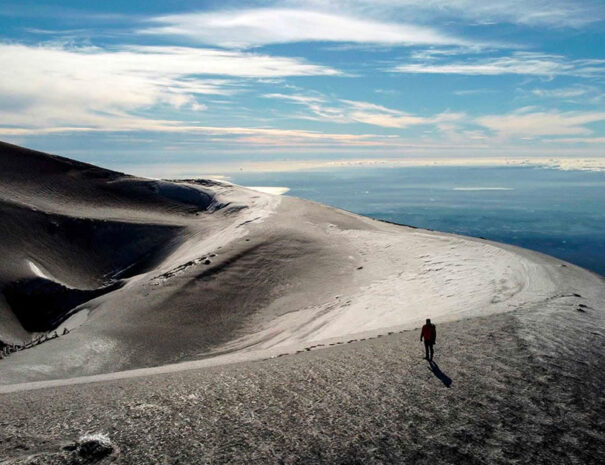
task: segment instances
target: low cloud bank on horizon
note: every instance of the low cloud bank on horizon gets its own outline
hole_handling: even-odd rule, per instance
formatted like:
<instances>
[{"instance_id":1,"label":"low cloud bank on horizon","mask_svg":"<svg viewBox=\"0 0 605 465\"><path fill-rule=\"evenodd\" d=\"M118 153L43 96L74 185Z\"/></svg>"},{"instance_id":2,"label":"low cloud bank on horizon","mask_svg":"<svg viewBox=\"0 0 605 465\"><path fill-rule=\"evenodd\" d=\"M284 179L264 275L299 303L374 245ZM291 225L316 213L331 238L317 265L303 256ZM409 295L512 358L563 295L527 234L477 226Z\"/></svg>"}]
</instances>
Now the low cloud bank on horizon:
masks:
<instances>
[{"instance_id":1,"label":"low cloud bank on horizon","mask_svg":"<svg viewBox=\"0 0 605 465\"><path fill-rule=\"evenodd\" d=\"M163 162L276 160L294 153L333 158L371 156L558 156L599 157L605 155L605 52L602 48L605 8L600 2L556 0L500 0L478 4L469 0L290 1L258 4L230 1L203 11L195 1L177 11L151 2L145 11L110 1L101 9L82 6L79 1L49 2L35 12L28 3L10 0L0 8L1 39L0 44L0 139L114 166Z\"/></svg>"}]
</instances>

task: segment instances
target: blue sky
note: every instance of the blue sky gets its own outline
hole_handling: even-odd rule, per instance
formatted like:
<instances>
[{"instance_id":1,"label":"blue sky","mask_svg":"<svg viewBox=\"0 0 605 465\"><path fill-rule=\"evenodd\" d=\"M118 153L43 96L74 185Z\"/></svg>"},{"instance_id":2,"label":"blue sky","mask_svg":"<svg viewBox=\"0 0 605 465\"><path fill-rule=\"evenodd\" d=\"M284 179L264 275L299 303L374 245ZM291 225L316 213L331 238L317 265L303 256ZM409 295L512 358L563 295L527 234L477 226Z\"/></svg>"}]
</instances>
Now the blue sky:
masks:
<instances>
[{"instance_id":1,"label":"blue sky","mask_svg":"<svg viewBox=\"0 0 605 465\"><path fill-rule=\"evenodd\" d=\"M353 159L550 157L605 157L605 6L602 1L542 0L372 0L253 2L211 1L4 1L0 6L0 139L142 174L161 171L186 174L245 163Z\"/></svg>"}]
</instances>

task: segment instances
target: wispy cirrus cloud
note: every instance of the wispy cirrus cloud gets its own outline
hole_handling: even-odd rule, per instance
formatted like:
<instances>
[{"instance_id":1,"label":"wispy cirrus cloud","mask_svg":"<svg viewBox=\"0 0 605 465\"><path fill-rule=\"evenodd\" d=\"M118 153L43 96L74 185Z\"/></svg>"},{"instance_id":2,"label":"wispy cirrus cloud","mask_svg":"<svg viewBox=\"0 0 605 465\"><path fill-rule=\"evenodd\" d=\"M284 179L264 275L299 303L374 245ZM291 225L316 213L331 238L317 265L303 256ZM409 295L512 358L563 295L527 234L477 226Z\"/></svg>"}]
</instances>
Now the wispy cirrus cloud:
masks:
<instances>
[{"instance_id":1,"label":"wispy cirrus cloud","mask_svg":"<svg viewBox=\"0 0 605 465\"><path fill-rule=\"evenodd\" d=\"M336 75L340 72L330 67L311 64L301 59L210 49L184 47L128 46L109 48L50 45L33 46L5 43L0 45L0 125L27 128L82 127L123 129L127 127L143 128L149 119L151 126L158 117L150 109L159 106L192 111L204 111L205 105L200 97L211 95L230 95L238 90L238 80L250 78L267 78L293 76ZM147 112L149 117L142 116Z\"/></svg>"},{"instance_id":2,"label":"wispy cirrus cloud","mask_svg":"<svg viewBox=\"0 0 605 465\"><path fill-rule=\"evenodd\" d=\"M552 89L532 89L531 93L536 96L541 97L551 98L566 99L573 98L585 95L590 91L584 87L575 86L571 87Z\"/></svg>"},{"instance_id":3,"label":"wispy cirrus cloud","mask_svg":"<svg viewBox=\"0 0 605 465\"><path fill-rule=\"evenodd\" d=\"M311 115L297 115L304 119L315 119L341 123L360 123L387 128L396 128L400 129L417 125L437 125L459 121L467 116L462 113L445 112L428 117L411 114L369 102L357 101L342 99L329 99L325 97L316 95L312 96L292 94L273 93L264 95L265 97L284 100L307 107L310 111Z\"/></svg>"},{"instance_id":4,"label":"wispy cirrus cloud","mask_svg":"<svg viewBox=\"0 0 605 465\"><path fill-rule=\"evenodd\" d=\"M392 71L400 73L421 74L448 74L493 76L511 74L548 77L561 76L592 77L605 75L605 59L593 59L571 60L559 55L545 54L533 52L516 52L509 56L493 57L481 57L460 61L443 61L437 62L431 61L420 63L405 63L393 67Z\"/></svg>"},{"instance_id":5,"label":"wispy cirrus cloud","mask_svg":"<svg viewBox=\"0 0 605 465\"><path fill-rule=\"evenodd\" d=\"M576 84L577 85L555 88L535 88L531 90L531 95L537 97L548 99L557 99L575 102L579 101L586 103L596 104L601 103L605 100L605 92L600 88L596 86Z\"/></svg>"},{"instance_id":6,"label":"wispy cirrus cloud","mask_svg":"<svg viewBox=\"0 0 605 465\"><path fill-rule=\"evenodd\" d=\"M585 125L605 120L605 112L588 112L572 111L568 112L550 111L536 111L532 108L525 108L512 113L503 115L489 115L477 118L475 122L502 137L532 138L542 136L588 135L592 134L592 130Z\"/></svg>"},{"instance_id":7,"label":"wispy cirrus cloud","mask_svg":"<svg viewBox=\"0 0 605 465\"><path fill-rule=\"evenodd\" d=\"M343 99L331 100L324 97L286 94L268 94L264 97L282 99L308 108L313 116L300 117L342 123L361 123L385 128L402 129L412 126L432 126L439 130L450 142L460 144L472 141L482 141L486 143L498 143L502 139L517 140L542 138L546 136L556 136L589 135L594 132L588 125L605 120L605 112L568 111L564 112L555 110L541 111L534 107L523 107L511 113L487 115L473 118L464 113L446 111L435 115L427 116L414 115L373 103ZM575 141L585 143L598 143L600 139L584 138ZM567 143L571 143L573 139L566 139Z\"/></svg>"},{"instance_id":8,"label":"wispy cirrus cloud","mask_svg":"<svg viewBox=\"0 0 605 465\"><path fill-rule=\"evenodd\" d=\"M175 14L149 18L150 26L139 30L141 34L184 36L204 44L216 45L229 48L246 48L271 44L302 42L347 42L365 44L404 45L469 45L469 41L441 32L433 27L379 20L349 14L343 11L335 12L297 8L257 8L251 9Z\"/></svg>"},{"instance_id":9,"label":"wispy cirrus cloud","mask_svg":"<svg viewBox=\"0 0 605 465\"><path fill-rule=\"evenodd\" d=\"M467 116L463 113L455 113L447 111L429 117L413 115L386 107L365 102L361 102L346 100L342 102L351 107L350 117L354 121L377 126L392 128L403 128L415 125L436 125L449 124L462 120Z\"/></svg>"},{"instance_id":10,"label":"wispy cirrus cloud","mask_svg":"<svg viewBox=\"0 0 605 465\"><path fill-rule=\"evenodd\" d=\"M464 18L479 24L507 23L530 26L572 27L577 28L599 21L603 16L603 6L596 1L558 0L492 0L488 2L477 2L473 0L403 0L403 2L433 11L438 10L453 17Z\"/></svg>"},{"instance_id":11,"label":"wispy cirrus cloud","mask_svg":"<svg viewBox=\"0 0 605 465\"><path fill-rule=\"evenodd\" d=\"M603 4L597 0L493 0L482 2L474 0L333 0L329 2L322 0L289 0L287 4L319 8L330 8L337 11L353 11L359 14L372 15L377 17L402 18L417 22L454 21L480 25L490 25L498 23L506 23L534 27L579 28L602 20L604 16Z\"/></svg>"},{"instance_id":12,"label":"wispy cirrus cloud","mask_svg":"<svg viewBox=\"0 0 605 465\"><path fill-rule=\"evenodd\" d=\"M0 135L9 136L45 135L54 134L65 134L83 132L91 133L116 132L128 132L135 131L161 133L184 134L191 136L203 136L205 141L233 144L255 145L268 147L275 146L284 147L307 146L377 147L394 145L400 138L395 135L336 133L294 129L264 128L254 127L190 125L173 121L151 120L143 120L139 121L131 120L128 125L121 127L105 127L99 126L83 127L79 126L73 127L65 126L39 129L25 128L0 128Z\"/></svg>"}]
</instances>

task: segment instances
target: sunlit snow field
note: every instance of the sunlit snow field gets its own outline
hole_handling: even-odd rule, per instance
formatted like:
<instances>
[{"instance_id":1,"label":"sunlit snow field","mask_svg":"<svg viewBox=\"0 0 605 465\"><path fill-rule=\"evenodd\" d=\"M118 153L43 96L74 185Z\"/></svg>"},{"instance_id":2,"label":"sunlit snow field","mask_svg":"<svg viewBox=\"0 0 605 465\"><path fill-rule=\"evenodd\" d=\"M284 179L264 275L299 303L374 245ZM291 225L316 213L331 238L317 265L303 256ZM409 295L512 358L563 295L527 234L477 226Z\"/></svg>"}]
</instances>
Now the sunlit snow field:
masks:
<instances>
[{"instance_id":1,"label":"sunlit snow field","mask_svg":"<svg viewBox=\"0 0 605 465\"><path fill-rule=\"evenodd\" d=\"M605 173L600 172L527 167L428 167L384 168L348 167L299 172L248 173L240 172L230 174L230 181L241 185L289 187L288 195L312 200L375 218L431 229L481 237L533 249L571 262L605 275Z\"/></svg>"}]
</instances>

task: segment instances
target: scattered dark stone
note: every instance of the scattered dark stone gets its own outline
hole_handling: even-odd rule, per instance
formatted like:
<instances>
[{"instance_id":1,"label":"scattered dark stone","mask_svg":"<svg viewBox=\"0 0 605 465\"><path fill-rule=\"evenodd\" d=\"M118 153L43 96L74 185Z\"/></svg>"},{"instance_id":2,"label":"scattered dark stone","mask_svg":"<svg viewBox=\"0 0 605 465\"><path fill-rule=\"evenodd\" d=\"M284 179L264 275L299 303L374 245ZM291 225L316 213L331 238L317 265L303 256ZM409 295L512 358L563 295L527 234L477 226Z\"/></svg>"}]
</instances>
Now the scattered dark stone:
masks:
<instances>
[{"instance_id":1,"label":"scattered dark stone","mask_svg":"<svg viewBox=\"0 0 605 465\"><path fill-rule=\"evenodd\" d=\"M359 270L363 269L363 266L359 266L358 268L357 266L357 270Z\"/></svg>"},{"instance_id":2,"label":"scattered dark stone","mask_svg":"<svg viewBox=\"0 0 605 465\"><path fill-rule=\"evenodd\" d=\"M208 259L207 259L202 262L206 265L212 264L210 263L212 262Z\"/></svg>"},{"instance_id":3,"label":"scattered dark stone","mask_svg":"<svg viewBox=\"0 0 605 465\"><path fill-rule=\"evenodd\" d=\"M577 310L579 312L585 313L586 311L582 308L578 307Z\"/></svg>"},{"instance_id":4,"label":"scattered dark stone","mask_svg":"<svg viewBox=\"0 0 605 465\"><path fill-rule=\"evenodd\" d=\"M100 459L112 453L114 449L109 441L101 437L100 438L94 437L90 437L84 438L77 445L78 453L82 458L91 459Z\"/></svg>"},{"instance_id":5,"label":"scattered dark stone","mask_svg":"<svg viewBox=\"0 0 605 465\"><path fill-rule=\"evenodd\" d=\"M165 181L176 183L190 183L210 187L215 186L230 187L225 185L218 181L207 179L192 178L190 179L166 179Z\"/></svg>"},{"instance_id":6,"label":"scattered dark stone","mask_svg":"<svg viewBox=\"0 0 605 465\"><path fill-rule=\"evenodd\" d=\"M573 293L572 295L576 297L583 297L581 295L577 293Z\"/></svg>"}]
</instances>

